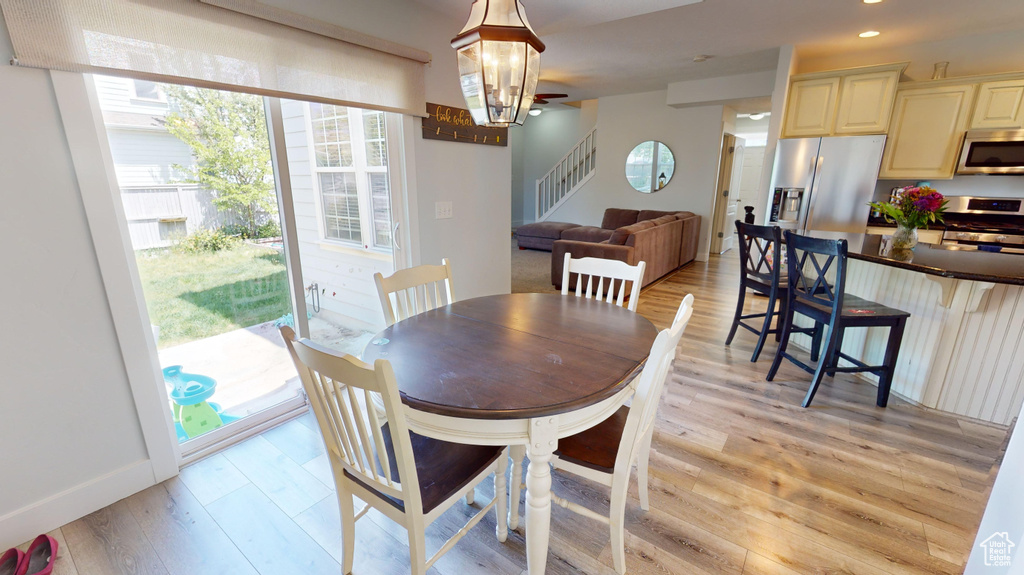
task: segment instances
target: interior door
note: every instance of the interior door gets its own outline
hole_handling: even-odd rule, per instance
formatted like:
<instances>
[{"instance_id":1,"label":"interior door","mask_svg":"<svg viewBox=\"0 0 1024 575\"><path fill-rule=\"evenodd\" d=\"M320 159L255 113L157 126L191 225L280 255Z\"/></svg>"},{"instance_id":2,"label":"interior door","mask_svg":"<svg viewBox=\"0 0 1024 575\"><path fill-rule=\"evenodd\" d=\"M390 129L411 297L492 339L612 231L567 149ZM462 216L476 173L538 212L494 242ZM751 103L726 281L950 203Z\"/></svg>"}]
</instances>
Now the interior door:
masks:
<instances>
[{"instance_id":1,"label":"interior door","mask_svg":"<svg viewBox=\"0 0 1024 575\"><path fill-rule=\"evenodd\" d=\"M741 186L745 151L745 142L743 138L736 137L733 148L731 176L729 182L726 212L723 224L724 235L722 244L721 253L728 251L734 247L735 239L735 226L731 224L739 217L741 199L739 191Z\"/></svg>"},{"instance_id":2,"label":"interior door","mask_svg":"<svg viewBox=\"0 0 1024 575\"><path fill-rule=\"evenodd\" d=\"M733 240L732 222L736 219L736 204L731 195L730 191L734 175L734 165L742 166L742 162L735 162L735 155L737 138L730 134L724 134L723 141L718 182L715 195L712 235L710 245L710 252L720 254L732 248ZM737 186L740 179L736 178Z\"/></svg>"}]
</instances>

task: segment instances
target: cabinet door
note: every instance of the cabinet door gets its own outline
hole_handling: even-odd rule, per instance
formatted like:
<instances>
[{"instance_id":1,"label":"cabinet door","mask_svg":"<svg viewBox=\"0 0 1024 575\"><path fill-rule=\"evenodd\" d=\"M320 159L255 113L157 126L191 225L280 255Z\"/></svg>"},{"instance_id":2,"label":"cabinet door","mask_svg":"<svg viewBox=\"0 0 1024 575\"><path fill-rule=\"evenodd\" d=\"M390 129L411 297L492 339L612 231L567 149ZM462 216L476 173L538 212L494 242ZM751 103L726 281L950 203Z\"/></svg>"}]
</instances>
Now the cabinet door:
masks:
<instances>
[{"instance_id":1,"label":"cabinet door","mask_svg":"<svg viewBox=\"0 0 1024 575\"><path fill-rule=\"evenodd\" d=\"M1024 78L1015 80L984 83L980 85L976 104L970 128L973 129L1024 128Z\"/></svg>"},{"instance_id":2,"label":"cabinet door","mask_svg":"<svg viewBox=\"0 0 1024 575\"><path fill-rule=\"evenodd\" d=\"M954 171L962 138L968 124L975 85L955 85L941 87L913 89L897 92L893 115L879 177L891 179L952 178Z\"/></svg>"},{"instance_id":3,"label":"cabinet door","mask_svg":"<svg viewBox=\"0 0 1024 575\"><path fill-rule=\"evenodd\" d=\"M838 135L863 134L884 134L888 127L899 74L898 70L845 76L842 80L838 100L838 109L834 133Z\"/></svg>"},{"instance_id":4,"label":"cabinet door","mask_svg":"<svg viewBox=\"0 0 1024 575\"><path fill-rule=\"evenodd\" d=\"M831 134L834 119L837 95L840 79L839 77L795 81L791 85L783 133L783 137L795 137L826 136Z\"/></svg>"}]
</instances>

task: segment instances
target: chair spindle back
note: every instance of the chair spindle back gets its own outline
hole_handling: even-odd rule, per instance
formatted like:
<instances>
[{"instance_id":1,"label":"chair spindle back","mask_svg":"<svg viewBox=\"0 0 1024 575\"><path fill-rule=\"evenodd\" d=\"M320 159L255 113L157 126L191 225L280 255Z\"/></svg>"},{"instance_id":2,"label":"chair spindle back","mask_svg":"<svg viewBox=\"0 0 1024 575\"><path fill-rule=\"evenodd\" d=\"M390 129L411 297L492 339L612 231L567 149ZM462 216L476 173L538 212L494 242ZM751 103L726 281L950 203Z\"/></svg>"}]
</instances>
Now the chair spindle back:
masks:
<instances>
[{"instance_id":1,"label":"chair spindle back","mask_svg":"<svg viewBox=\"0 0 1024 575\"><path fill-rule=\"evenodd\" d=\"M384 277L378 272L373 275L386 321L388 326L417 314L454 303L451 270L449 260L443 259L441 265L423 265L397 271L389 277Z\"/></svg>"},{"instance_id":2,"label":"chair spindle back","mask_svg":"<svg viewBox=\"0 0 1024 575\"><path fill-rule=\"evenodd\" d=\"M392 367L387 360L379 359L371 366L350 355L341 356L326 348L305 339L295 341L293 331L285 325L281 331L313 409L329 454L329 458L336 480L346 471L378 492L403 501L408 505L420 505L420 493L410 437L401 408L399 392ZM383 429L372 399L374 393L381 394L387 417L387 432ZM395 460L390 461L387 443L391 443Z\"/></svg>"},{"instance_id":3,"label":"chair spindle back","mask_svg":"<svg viewBox=\"0 0 1024 575\"><path fill-rule=\"evenodd\" d=\"M653 425L664 386L675 357L675 351L687 324L692 315L693 295L689 294L682 300L672 325L658 334L639 379L625 424L615 464L615 473L620 473L619 466L623 465L627 469L636 458L643 442Z\"/></svg>"},{"instance_id":4,"label":"chair spindle back","mask_svg":"<svg viewBox=\"0 0 1024 575\"><path fill-rule=\"evenodd\" d=\"M646 263L642 260L634 266L621 261L590 257L572 259L571 253L566 253L563 265L562 294L569 295L571 274L578 274L575 290L576 297L594 298L620 306L624 306L626 290L630 290L630 297L626 307L632 311L636 311Z\"/></svg>"}]
</instances>

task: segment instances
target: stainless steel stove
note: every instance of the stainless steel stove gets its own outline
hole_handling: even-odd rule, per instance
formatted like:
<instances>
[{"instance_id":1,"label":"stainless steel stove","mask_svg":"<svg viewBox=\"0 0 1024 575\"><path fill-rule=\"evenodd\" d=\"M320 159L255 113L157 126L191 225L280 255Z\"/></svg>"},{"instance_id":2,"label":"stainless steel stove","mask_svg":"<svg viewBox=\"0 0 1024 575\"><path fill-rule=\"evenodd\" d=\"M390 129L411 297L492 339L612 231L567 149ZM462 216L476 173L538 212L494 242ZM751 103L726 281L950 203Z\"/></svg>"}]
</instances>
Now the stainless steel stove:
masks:
<instances>
[{"instance_id":1,"label":"stainless steel stove","mask_svg":"<svg viewBox=\"0 0 1024 575\"><path fill-rule=\"evenodd\" d=\"M1024 253L1024 222L1024 199L985 198L960 196L947 198L949 202L944 216L945 228L942 245L958 245L965 249L976 249L984 251L1005 251L1009 253Z\"/></svg>"}]
</instances>

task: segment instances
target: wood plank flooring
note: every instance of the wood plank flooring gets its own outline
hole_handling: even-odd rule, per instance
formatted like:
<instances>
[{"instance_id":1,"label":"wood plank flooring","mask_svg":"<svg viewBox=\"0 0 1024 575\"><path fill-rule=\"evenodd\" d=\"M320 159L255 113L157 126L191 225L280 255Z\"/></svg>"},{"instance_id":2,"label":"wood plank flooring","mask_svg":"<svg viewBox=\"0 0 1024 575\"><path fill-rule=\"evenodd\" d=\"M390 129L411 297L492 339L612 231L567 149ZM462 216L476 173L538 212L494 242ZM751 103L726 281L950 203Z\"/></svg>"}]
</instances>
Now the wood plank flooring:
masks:
<instances>
[{"instance_id":1,"label":"wood plank flooring","mask_svg":"<svg viewBox=\"0 0 1024 575\"><path fill-rule=\"evenodd\" d=\"M763 380L775 348L771 341L757 364L749 362L755 338L741 330L731 347L723 346L736 296L737 259L728 256L689 266L642 292L638 311L663 328L669 323L682 296L692 291L696 309L684 338L660 409L651 458L651 512L640 511L634 483L626 513L627 573L782 575L831 573L882 574L962 574L1007 434L1007 429L922 408L893 397L887 410L874 407L875 388L846 374L825 380L810 409L799 407L809 376L786 364L774 383ZM55 573L87 575L140 574L339 574L341 532L334 488L315 421L308 414L182 470L181 475L53 531L62 546ZM554 507L548 574L613 574L607 527ZM526 568L522 527L501 544L495 539L493 513L430 570L431 575L518 574ZM355 574L380 575L409 572L406 531L373 511L357 524ZM553 488L566 498L604 513L610 496L606 488L556 472ZM428 530L429 553L455 532L492 493L486 482L474 507L458 504ZM752 311L765 303L761 298L747 298Z\"/></svg>"}]
</instances>

